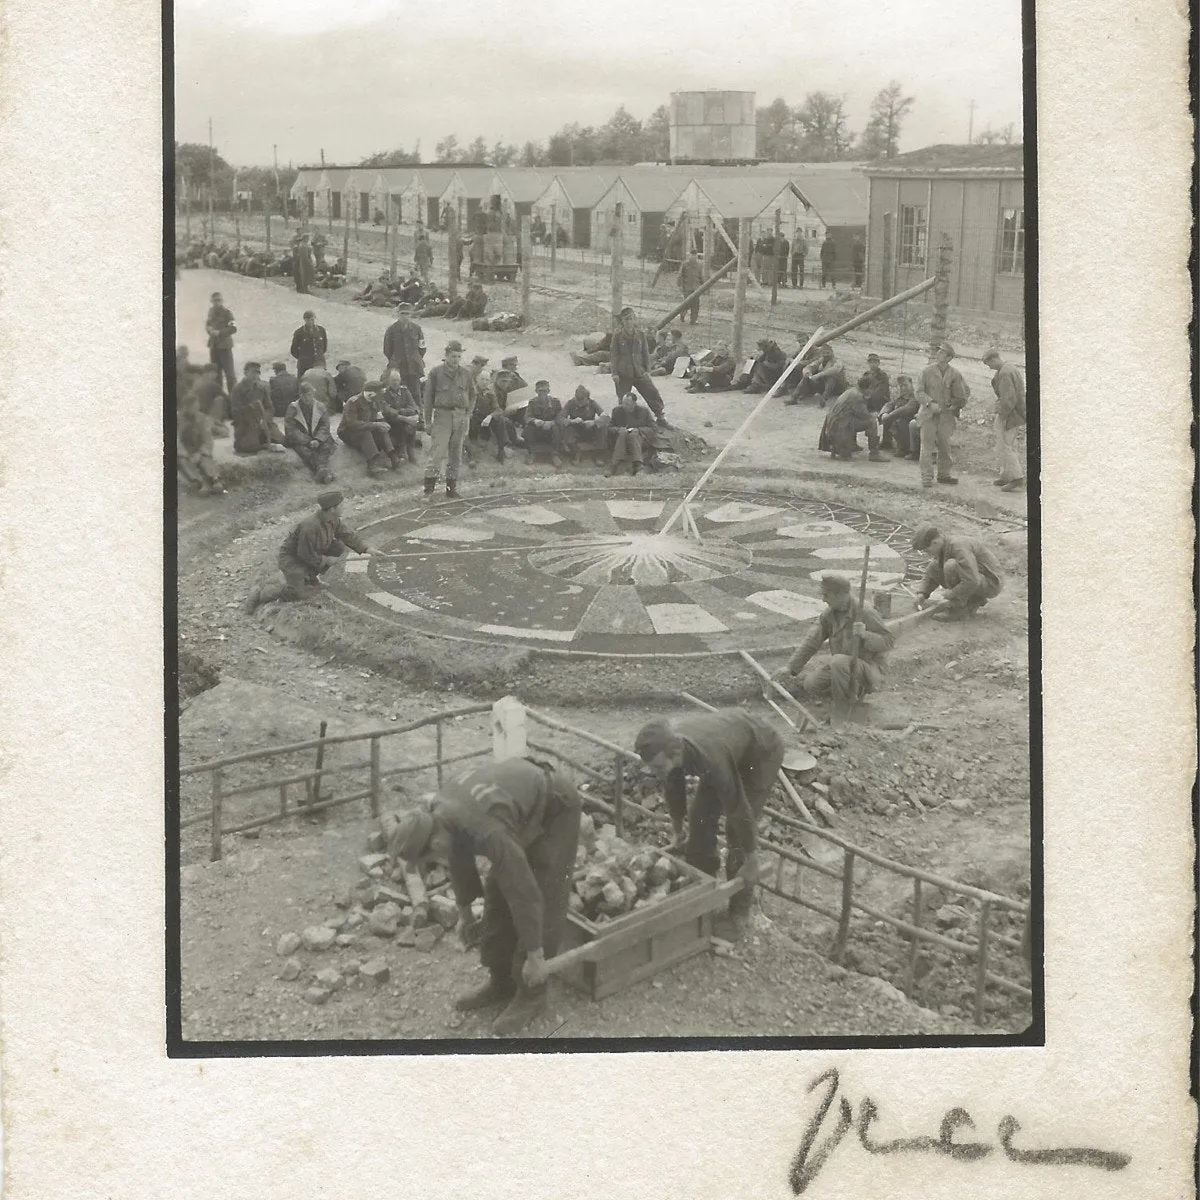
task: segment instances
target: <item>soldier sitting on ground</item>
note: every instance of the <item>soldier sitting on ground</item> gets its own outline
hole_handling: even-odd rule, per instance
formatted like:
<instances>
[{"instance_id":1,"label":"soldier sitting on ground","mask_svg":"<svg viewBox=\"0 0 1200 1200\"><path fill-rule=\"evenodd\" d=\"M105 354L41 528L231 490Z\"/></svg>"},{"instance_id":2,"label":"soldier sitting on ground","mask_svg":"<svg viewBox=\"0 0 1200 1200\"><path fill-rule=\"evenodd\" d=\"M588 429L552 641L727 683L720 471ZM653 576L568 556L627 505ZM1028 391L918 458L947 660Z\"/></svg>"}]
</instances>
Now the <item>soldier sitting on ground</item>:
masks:
<instances>
[{"instance_id":1,"label":"soldier sitting on ground","mask_svg":"<svg viewBox=\"0 0 1200 1200\"><path fill-rule=\"evenodd\" d=\"M609 364L611 357L611 349L612 333L595 333L584 338L583 347L583 352L571 352L571 357L574 364L578 366L597 366Z\"/></svg>"},{"instance_id":2,"label":"soldier sitting on ground","mask_svg":"<svg viewBox=\"0 0 1200 1200\"><path fill-rule=\"evenodd\" d=\"M342 359L337 362L334 378L334 397L330 410L341 413L346 402L352 397L360 393L366 382L366 374L363 369L352 364L350 360Z\"/></svg>"},{"instance_id":3,"label":"soldier sitting on ground","mask_svg":"<svg viewBox=\"0 0 1200 1200\"><path fill-rule=\"evenodd\" d=\"M622 466L628 462L632 476L638 474L653 443L656 427L654 416L645 406L641 405L633 392L626 392L610 415L608 438L612 446L610 466L606 474L610 476L618 475Z\"/></svg>"},{"instance_id":4,"label":"soldier sitting on ground","mask_svg":"<svg viewBox=\"0 0 1200 1200\"><path fill-rule=\"evenodd\" d=\"M278 554L277 561L283 579L253 586L244 604L244 611L250 615L262 604L276 600L290 602L310 599L316 594L320 576L328 570L348 548L360 554L376 555L381 552L367 545L356 533L345 526L341 519L342 492L334 490L322 493L317 497L318 511L302 520L287 536Z\"/></svg>"},{"instance_id":5,"label":"soldier sitting on ground","mask_svg":"<svg viewBox=\"0 0 1200 1200\"><path fill-rule=\"evenodd\" d=\"M280 360L273 363L273 374L268 384L272 410L276 418L284 418L289 407L299 394L299 379L288 370L287 362Z\"/></svg>"},{"instance_id":6,"label":"soldier sitting on ground","mask_svg":"<svg viewBox=\"0 0 1200 1200\"><path fill-rule=\"evenodd\" d=\"M871 605L861 605L853 595L849 579L833 573L824 573L820 581L825 608L789 660L785 669L776 675L776 680L793 693L814 696L831 696L835 707L844 709L863 695L880 689L885 673L887 652L894 646L894 636ZM831 652L801 678L799 674L827 641Z\"/></svg>"},{"instance_id":7,"label":"soldier sitting on ground","mask_svg":"<svg viewBox=\"0 0 1200 1200\"><path fill-rule=\"evenodd\" d=\"M932 594L939 586L945 591L941 601L946 607L945 611L934 616L935 620L959 620L972 617L1004 588L1004 573L995 555L979 538L944 534L937 526L925 525L916 530L912 540L913 549L929 554L929 562L920 586L920 607L924 607Z\"/></svg>"},{"instance_id":8,"label":"soldier sitting on ground","mask_svg":"<svg viewBox=\"0 0 1200 1200\"><path fill-rule=\"evenodd\" d=\"M486 309L488 300L481 283L477 280L473 280L468 286L466 294L455 301L450 302L446 314L447 318L458 319L476 319L482 317Z\"/></svg>"},{"instance_id":9,"label":"soldier sitting on ground","mask_svg":"<svg viewBox=\"0 0 1200 1200\"><path fill-rule=\"evenodd\" d=\"M915 394L911 377L905 374L897 375L897 394L886 403L880 413L879 419L881 431L881 449L894 449L900 456L915 459L919 458L919 445L914 449L912 424L917 416L920 402ZM915 435L919 440L919 429Z\"/></svg>"},{"instance_id":10,"label":"soldier sitting on ground","mask_svg":"<svg viewBox=\"0 0 1200 1200\"><path fill-rule=\"evenodd\" d=\"M547 448L551 450L553 464L557 469L563 466L563 431L560 421L562 410L561 402L551 394L549 381L539 379L535 384L535 394L526 407L523 425L525 445L531 461L536 450Z\"/></svg>"},{"instance_id":11,"label":"soldier sitting on ground","mask_svg":"<svg viewBox=\"0 0 1200 1200\"><path fill-rule=\"evenodd\" d=\"M397 461L406 459L413 464L417 461L415 449L420 443L419 433L423 426L422 413L416 399L404 384L401 373L394 369L387 371L385 378L386 389L379 396L382 413L389 426Z\"/></svg>"},{"instance_id":12,"label":"soldier sitting on ground","mask_svg":"<svg viewBox=\"0 0 1200 1200\"><path fill-rule=\"evenodd\" d=\"M578 385L573 396L565 405L560 418L563 430L563 442L572 463L578 463L581 450L606 450L609 416L603 412L586 387Z\"/></svg>"},{"instance_id":13,"label":"soldier sitting on ground","mask_svg":"<svg viewBox=\"0 0 1200 1200\"><path fill-rule=\"evenodd\" d=\"M251 361L244 364L244 375L231 392L230 405L234 430L234 451L236 455L251 456L263 450L281 451L284 437L275 423L268 388L261 378L261 368L259 363Z\"/></svg>"},{"instance_id":14,"label":"soldier sitting on ground","mask_svg":"<svg viewBox=\"0 0 1200 1200\"><path fill-rule=\"evenodd\" d=\"M710 356L704 362L693 367L692 374L686 390L693 393L726 391L730 389L736 368L736 363L726 342L720 341Z\"/></svg>"},{"instance_id":15,"label":"soldier sitting on ground","mask_svg":"<svg viewBox=\"0 0 1200 1200\"><path fill-rule=\"evenodd\" d=\"M784 401L785 405L797 405L807 396L817 395L820 409L843 393L847 385L845 367L835 356L832 346L826 342L819 350L815 360L801 368L800 377L791 395Z\"/></svg>"},{"instance_id":16,"label":"soldier sitting on ground","mask_svg":"<svg viewBox=\"0 0 1200 1200\"><path fill-rule=\"evenodd\" d=\"M201 389L191 385L183 390L177 409L177 470L187 484L201 495L217 495L225 493L213 456L212 419L201 407ZM214 374L212 387L218 391Z\"/></svg>"},{"instance_id":17,"label":"soldier sitting on ground","mask_svg":"<svg viewBox=\"0 0 1200 1200\"><path fill-rule=\"evenodd\" d=\"M362 455L366 462L369 475L375 475L396 467L398 463L390 433L390 426L383 413L380 403L381 383L369 380L361 393L347 401L338 430L339 438Z\"/></svg>"},{"instance_id":18,"label":"soldier sitting on ground","mask_svg":"<svg viewBox=\"0 0 1200 1200\"><path fill-rule=\"evenodd\" d=\"M863 391L870 383L870 376L865 374L860 377L857 385L848 389L837 399L825 418L819 437L818 449L827 452L836 460L851 461L853 452L858 448L857 433L861 431L866 433L869 450L869 461L876 462L889 461L879 448L878 422L867 406Z\"/></svg>"},{"instance_id":19,"label":"soldier sitting on ground","mask_svg":"<svg viewBox=\"0 0 1200 1200\"><path fill-rule=\"evenodd\" d=\"M771 339L760 339L757 344L759 352L752 365L748 381L744 390L750 394L764 394L772 387L782 374L788 362L787 356L778 343Z\"/></svg>"},{"instance_id":20,"label":"soldier sitting on ground","mask_svg":"<svg viewBox=\"0 0 1200 1200\"><path fill-rule=\"evenodd\" d=\"M325 484L334 480L330 464L335 447L327 409L316 397L315 389L312 383L305 381L300 384L298 398L290 404L285 417L284 437L286 445L292 449L311 472L318 483Z\"/></svg>"},{"instance_id":21,"label":"soldier sitting on ground","mask_svg":"<svg viewBox=\"0 0 1200 1200\"><path fill-rule=\"evenodd\" d=\"M679 360L688 358L691 354L687 343L683 341L683 331L679 329L672 329L667 343L657 365L651 369L652 376L663 376L672 375Z\"/></svg>"}]
</instances>

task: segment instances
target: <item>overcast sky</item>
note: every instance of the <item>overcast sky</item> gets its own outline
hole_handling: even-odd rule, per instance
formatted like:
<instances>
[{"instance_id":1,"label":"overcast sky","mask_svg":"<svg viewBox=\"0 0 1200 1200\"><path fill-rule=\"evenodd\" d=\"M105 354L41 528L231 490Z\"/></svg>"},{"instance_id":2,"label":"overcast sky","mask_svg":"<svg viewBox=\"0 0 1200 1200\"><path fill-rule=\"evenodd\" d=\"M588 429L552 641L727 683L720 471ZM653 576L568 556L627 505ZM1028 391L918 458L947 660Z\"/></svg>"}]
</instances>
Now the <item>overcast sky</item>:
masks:
<instances>
[{"instance_id":1,"label":"overcast sky","mask_svg":"<svg viewBox=\"0 0 1200 1200\"><path fill-rule=\"evenodd\" d=\"M976 103L974 130L1022 122L1020 0L964 0L946 5L914 0L758 0L744 8L692 0L606 0L593 4L556 0L176 0L176 136L180 141L207 142L209 117L217 150L235 165L269 165L276 144L281 164L320 161L353 163L374 152L421 142L422 158L433 160L435 142L453 131L464 145L477 135L508 142L541 141L566 122L601 125L620 104L642 119L679 89L755 90L760 107L779 95L797 105L807 92L821 90L845 95L853 131L861 132L872 96L893 77L917 100L902 132L901 151L941 142L966 142L970 100Z\"/></svg>"}]
</instances>

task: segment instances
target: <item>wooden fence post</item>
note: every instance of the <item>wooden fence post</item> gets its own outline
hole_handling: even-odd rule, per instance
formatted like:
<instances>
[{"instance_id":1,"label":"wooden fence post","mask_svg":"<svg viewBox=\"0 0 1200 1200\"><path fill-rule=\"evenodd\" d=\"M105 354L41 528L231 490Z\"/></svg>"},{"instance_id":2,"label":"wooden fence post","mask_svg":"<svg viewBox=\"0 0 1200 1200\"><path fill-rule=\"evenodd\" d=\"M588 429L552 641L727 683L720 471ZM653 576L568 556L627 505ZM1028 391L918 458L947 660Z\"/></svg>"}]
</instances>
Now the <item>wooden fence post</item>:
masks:
<instances>
[{"instance_id":1,"label":"wooden fence post","mask_svg":"<svg viewBox=\"0 0 1200 1200\"><path fill-rule=\"evenodd\" d=\"M236 209L234 215L235 237L235 249L240 251L241 247L240 222L240 214Z\"/></svg>"},{"instance_id":2,"label":"wooden fence post","mask_svg":"<svg viewBox=\"0 0 1200 1200\"><path fill-rule=\"evenodd\" d=\"M272 214L269 206L264 208L265 226L265 238L266 242L265 246L266 252L269 255L271 251L272 225Z\"/></svg>"},{"instance_id":3,"label":"wooden fence post","mask_svg":"<svg viewBox=\"0 0 1200 1200\"><path fill-rule=\"evenodd\" d=\"M732 353L736 363L741 363L743 351L744 324L747 282L749 267L750 239L750 222L745 218L739 218L738 256L737 278L734 301L732 341Z\"/></svg>"},{"instance_id":4,"label":"wooden fence post","mask_svg":"<svg viewBox=\"0 0 1200 1200\"><path fill-rule=\"evenodd\" d=\"M493 704L492 715L493 756L497 762L525 755L527 751L526 728L526 715L524 705L514 696L505 696Z\"/></svg>"},{"instance_id":5,"label":"wooden fence post","mask_svg":"<svg viewBox=\"0 0 1200 1200\"><path fill-rule=\"evenodd\" d=\"M393 211L392 198L389 193L388 199L387 212L388 219L387 234L389 245L389 266L390 278L394 282L397 276L398 241L399 228L399 214Z\"/></svg>"},{"instance_id":6,"label":"wooden fence post","mask_svg":"<svg viewBox=\"0 0 1200 1200\"><path fill-rule=\"evenodd\" d=\"M774 214L774 240L773 261L771 267L771 291L770 302L772 308L778 305L778 290L780 270L779 251L779 246L781 239L781 210L776 208ZM786 261L783 267L786 268Z\"/></svg>"},{"instance_id":7,"label":"wooden fence post","mask_svg":"<svg viewBox=\"0 0 1200 1200\"><path fill-rule=\"evenodd\" d=\"M215 768L212 773L211 786L211 841L210 858L212 862L220 860L222 852L223 790L222 768Z\"/></svg>"},{"instance_id":8,"label":"wooden fence post","mask_svg":"<svg viewBox=\"0 0 1200 1200\"><path fill-rule=\"evenodd\" d=\"M519 239L521 259L521 275L520 312L524 323L528 325L530 314L530 292L532 268L532 251L530 221L529 216L520 217L519 231Z\"/></svg>"},{"instance_id":9,"label":"wooden fence post","mask_svg":"<svg viewBox=\"0 0 1200 1200\"><path fill-rule=\"evenodd\" d=\"M458 215L456 209L451 206L448 210L447 218L449 230L448 245L448 271L449 275L448 292L451 301L458 299L459 267L458 262L459 240L459 232Z\"/></svg>"},{"instance_id":10,"label":"wooden fence post","mask_svg":"<svg viewBox=\"0 0 1200 1200\"><path fill-rule=\"evenodd\" d=\"M550 270L553 275L556 269L557 233L557 205L552 203L551 211L550 252Z\"/></svg>"},{"instance_id":11,"label":"wooden fence post","mask_svg":"<svg viewBox=\"0 0 1200 1200\"><path fill-rule=\"evenodd\" d=\"M840 964L844 955L848 938L852 911L853 891L853 874L856 855L853 850L846 848L844 852L841 897L841 909L835 941L830 958L836 964Z\"/></svg>"},{"instance_id":12,"label":"wooden fence post","mask_svg":"<svg viewBox=\"0 0 1200 1200\"><path fill-rule=\"evenodd\" d=\"M381 773L380 738L372 737L370 741L370 807L372 817L379 817L381 809Z\"/></svg>"},{"instance_id":13,"label":"wooden fence post","mask_svg":"<svg viewBox=\"0 0 1200 1200\"><path fill-rule=\"evenodd\" d=\"M943 233L938 253L938 262L936 274L936 283L933 290L933 313L931 321L931 347L934 351L947 336L950 282L953 247L949 234Z\"/></svg>"},{"instance_id":14,"label":"wooden fence post","mask_svg":"<svg viewBox=\"0 0 1200 1200\"><path fill-rule=\"evenodd\" d=\"M618 200L615 204L614 227L611 248L612 257L611 266L611 300L614 329L623 305L624 216L624 203Z\"/></svg>"},{"instance_id":15,"label":"wooden fence post","mask_svg":"<svg viewBox=\"0 0 1200 1200\"><path fill-rule=\"evenodd\" d=\"M982 1026L985 1013L985 1005L989 950L989 925L991 901L984 898L981 902L978 937L978 954L976 968L976 980L974 1006L974 1023Z\"/></svg>"}]
</instances>

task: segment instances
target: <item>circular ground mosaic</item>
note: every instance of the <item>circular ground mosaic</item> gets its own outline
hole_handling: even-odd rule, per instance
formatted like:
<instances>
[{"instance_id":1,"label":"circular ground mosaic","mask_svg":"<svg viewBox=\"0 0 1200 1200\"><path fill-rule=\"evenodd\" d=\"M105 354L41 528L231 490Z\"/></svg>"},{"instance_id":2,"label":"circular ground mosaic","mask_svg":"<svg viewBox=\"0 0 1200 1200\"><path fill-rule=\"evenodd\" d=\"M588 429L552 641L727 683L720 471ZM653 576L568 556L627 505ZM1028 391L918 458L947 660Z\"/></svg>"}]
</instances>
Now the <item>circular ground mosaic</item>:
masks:
<instances>
[{"instance_id":1,"label":"circular ground mosaic","mask_svg":"<svg viewBox=\"0 0 1200 1200\"><path fill-rule=\"evenodd\" d=\"M350 559L328 579L336 598L380 619L427 634L481 642L502 641L564 653L625 656L710 654L740 649L774 649L794 644L806 624L821 611L819 577L830 570L859 581L865 543L870 542L869 592L921 574L909 528L894 521L822 501L738 491L707 491L689 507L700 539L678 521L666 535L660 531L684 496L682 489L573 489L415 505L362 527L362 534L389 557Z\"/></svg>"}]
</instances>

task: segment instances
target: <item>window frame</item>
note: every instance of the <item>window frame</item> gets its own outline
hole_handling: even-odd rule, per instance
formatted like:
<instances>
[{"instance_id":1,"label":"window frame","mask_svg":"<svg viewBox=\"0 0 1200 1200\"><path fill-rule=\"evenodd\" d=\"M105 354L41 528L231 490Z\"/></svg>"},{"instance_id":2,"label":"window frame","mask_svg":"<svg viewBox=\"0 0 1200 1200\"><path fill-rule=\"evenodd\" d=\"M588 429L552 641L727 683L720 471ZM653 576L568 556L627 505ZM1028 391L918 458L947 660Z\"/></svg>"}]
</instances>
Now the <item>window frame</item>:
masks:
<instances>
[{"instance_id":1,"label":"window frame","mask_svg":"<svg viewBox=\"0 0 1200 1200\"><path fill-rule=\"evenodd\" d=\"M1011 205L1001 207L999 230L999 252L997 266L997 274L1024 277L1026 232L1023 206ZM1013 225L1012 229L1007 228L1011 219Z\"/></svg>"},{"instance_id":2,"label":"window frame","mask_svg":"<svg viewBox=\"0 0 1200 1200\"><path fill-rule=\"evenodd\" d=\"M913 204L909 205L900 204L897 245L897 265L904 267L925 267L928 253L928 209L926 205ZM906 220L906 214L913 214L913 219L910 225ZM906 231L911 231L912 237L906 237Z\"/></svg>"}]
</instances>

